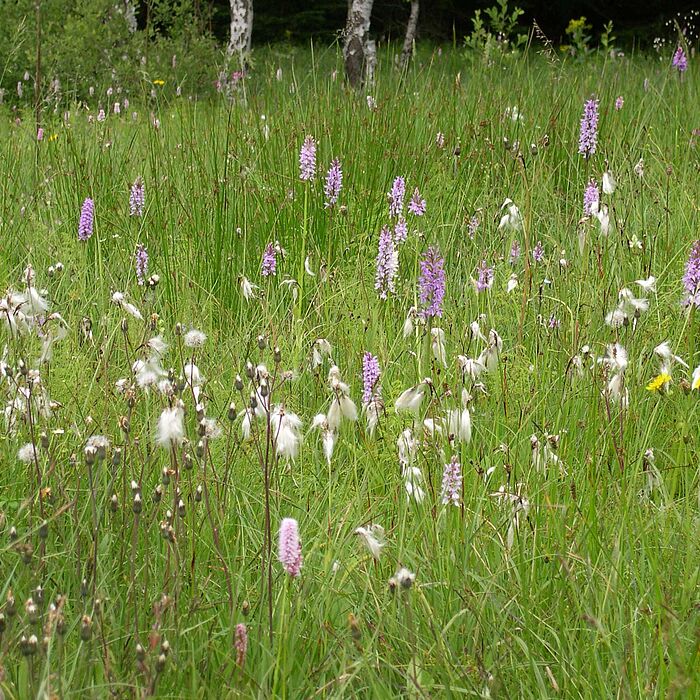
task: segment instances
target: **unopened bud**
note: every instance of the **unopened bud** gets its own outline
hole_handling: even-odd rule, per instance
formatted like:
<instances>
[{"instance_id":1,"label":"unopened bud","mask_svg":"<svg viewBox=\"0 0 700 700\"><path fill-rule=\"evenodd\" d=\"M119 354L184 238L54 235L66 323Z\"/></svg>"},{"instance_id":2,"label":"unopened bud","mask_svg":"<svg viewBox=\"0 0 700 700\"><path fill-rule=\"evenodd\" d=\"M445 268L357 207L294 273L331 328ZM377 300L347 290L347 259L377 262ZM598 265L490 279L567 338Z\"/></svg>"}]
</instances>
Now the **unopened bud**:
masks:
<instances>
[{"instance_id":1,"label":"unopened bud","mask_svg":"<svg viewBox=\"0 0 700 700\"><path fill-rule=\"evenodd\" d=\"M34 624L38 619L38 608L33 599L29 598L25 604L25 612L30 623L30 624Z\"/></svg>"},{"instance_id":2,"label":"unopened bud","mask_svg":"<svg viewBox=\"0 0 700 700\"><path fill-rule=\"evenodd\" d=\"M91 466L94 464L97 456L97 449L90 445L85 447L84 452L84 456L86 465Z\"/></svg>"},{"instance_id":3,"label":"unopened bud","mask_svg":"<svg viewBox=\"0 0 700 700\"><path fill-rule=\"evenodd\" d=\"M84 615L81 620L80 635L81 639L86 642L90 640L92 635L92 620L88 615Z\"/></svg>"}]
</instances>

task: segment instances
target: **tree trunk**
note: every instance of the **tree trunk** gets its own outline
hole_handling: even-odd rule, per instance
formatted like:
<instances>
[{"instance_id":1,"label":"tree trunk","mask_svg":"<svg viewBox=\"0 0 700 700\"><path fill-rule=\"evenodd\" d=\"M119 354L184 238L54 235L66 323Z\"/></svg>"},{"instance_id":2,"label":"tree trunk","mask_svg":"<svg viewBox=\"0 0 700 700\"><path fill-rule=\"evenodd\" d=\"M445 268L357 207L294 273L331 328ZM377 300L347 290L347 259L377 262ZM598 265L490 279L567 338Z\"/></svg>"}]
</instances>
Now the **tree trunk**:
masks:
<instances>
[{"instance_id":1,"label":"tree trunk","mask_svg":"<svg viewBox=\"0 0 700 700\"><path fill-rule=\"evenodd\" d=\"M344 47L343 51L346 77L352 88L359 89L363 83L365 67L366 41L370 26L371 13L374 0L349 0L349 5Z\"/></svg>"},{"instance_id":2,"label":"tree trunk","mask_svg":"<svg viewBox=\"0 0 700 700\"><path fill-rule=\"evenodd\" d=\"M230 12L231 16L230 29L230 39L227 51L229 57L237 56L240 62L241 69L243 69L245 64L245 58L251 49L253 21L253 0L230 0Z\"/></svg>"},{"instance_id":3,"label":"tree trunk","mask_svg":"<svg viewBox=\"0 0 700 700\"><path fill-rule=\"evenodd\" d=\"M411 6L409 19L407 25L405 37L400 61L401 69L404 70L408 67L413 51L413 47L415 39L419 14L419 0L411 0Z\"/></svg>"}]
</instances>

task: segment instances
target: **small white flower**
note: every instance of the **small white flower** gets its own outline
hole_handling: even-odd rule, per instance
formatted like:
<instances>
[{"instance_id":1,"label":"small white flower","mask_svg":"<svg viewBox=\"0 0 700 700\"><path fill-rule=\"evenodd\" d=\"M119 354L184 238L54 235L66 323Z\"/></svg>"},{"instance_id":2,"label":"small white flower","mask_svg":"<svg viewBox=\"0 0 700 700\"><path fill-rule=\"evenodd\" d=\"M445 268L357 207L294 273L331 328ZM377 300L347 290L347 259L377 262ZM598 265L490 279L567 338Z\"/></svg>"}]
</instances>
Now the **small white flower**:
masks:
<instances>
[{"instance_id":1,"label":"small white flower","mask_svg":"<svg viewBox=\"0 0 700 700\"><path fill-rule=\"evenodd\" d=\"M507 283L506 288L506 293L509 293L516 289L518 285L518 277L514 272L510 277Z\"/></svg>"}]
</instances>

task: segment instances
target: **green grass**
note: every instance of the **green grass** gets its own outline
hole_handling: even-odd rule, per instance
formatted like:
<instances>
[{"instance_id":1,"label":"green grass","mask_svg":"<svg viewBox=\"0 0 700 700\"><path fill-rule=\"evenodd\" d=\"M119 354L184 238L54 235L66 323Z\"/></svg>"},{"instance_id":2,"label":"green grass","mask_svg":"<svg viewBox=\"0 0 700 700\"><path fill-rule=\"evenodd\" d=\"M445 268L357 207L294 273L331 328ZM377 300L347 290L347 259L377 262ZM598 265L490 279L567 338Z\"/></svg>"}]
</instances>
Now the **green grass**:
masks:
<instances>
[{"instance_id":1,"label":"green grass","mask_svg":"<svg viewBox=\"0 0 700 700\"><path fill-rule=\"evenodd\" d=\"M48 364L38 365L42 345L35 328L21 337L2 330L5 361L15 371L0 383L3 405L20 400L0 430L0 597L0 694L6 697L281 697L688 697L698 693L699 598L697 393L682 388L697 363L697 319L680 305L685 260L698 231L700 153L692 140L700 88L695 62L681 81L666 62L643 56L563 64L534 54L488 67L459 53L421 54L403 79L384 53L373 89L376 110L344 88L338 54L261 50L243 96L231 103L189 101L166 82L152 102L134 99L121 116L90 124L85 108L45 115L46 140L37 144L30 113L18 124L8 108L0 118L0 281L19 291L27 264L70 329ZM482 375L486 394L470 385L473 440L455 447L413 425L426 495L422 504L407 500L395 441L413 418L393 410L401 391L430 376L434 386L421 408L421 418L438 418L459 405L463 381L455 355L477 356L484 344L470 337L469 324L483 314L481 328L497 330L504 343L496 372ZM197 450L197 418L191 388L184 389L188 443L170 453L154 443L158 417L169 401L156 390L135 389L131 403L114 388L159 332L170 346L162 361L178 377L191 355L206 379L200 401L224 431ZM329 362L311 369L312 344L324 337L359 407L363 351L378 355L386 414L371 437L364 422L343 422L329 469L312 418L330 407ZM265 457L272 441L264 419L254 424L251 441L241 441L241 419L228 421L229 404L243 411L252 387L244 366L264 362L274 375L271 398L302 418L304 439L295 462ZM386 194L399 174L427 198L427 211L401 248L397 293L380 302L373 286L378 233L388 221ZM445 257L447 292L443 317L432 322L446 333L447 368L432 357L428 329L420 324L407 340L401 331L408 309L417 303L418 260L429 245L438 245ZM583 191L590 178L600 180L607 162L616 179L607 238L587 221L585 245L578 245ZM659 286L638 322L614 331L604 323L621 290L652 274ZM606 381L598 359L615 340L628 350L629 407L623 410L603 393ZM300 578L289 578L277 560L276 530L283 516L298 519L305 557ZM588 162L576 153L583 102L593 94L601 100L599 151ZM675 365L667 394L644 388L660 371L653 348L666 339L691 369ZM461 508L440 504L443 464L456 454L464 472ZM558 435L561 468L534 469L531 434ZM342 210L324 209L323 176L333 156L343 162ZM306 134L318 140L318 177L308 186L298 179L298 152ZM369 522L384 525L388 544L376 564L353 532ZM152 292L137 284L132 258L137 243L145 244L160 282ZM87 195L95 199L95 235L84 245L76 237L80 206ZM507 547L513 509L492 495L503 485L529 502ZM523 212L523 232L499 231L500 205L509 196ZM287 251L273 279L260 277L262 250L276 240ZM112 443L105 460L86 465L82 450L92 434L106 435ZM129 218L129 187L138 175L146 183L146 215ZM496 267L493 289L477 295L470 279L484 258ZM270 473L271 587L266 572L264 464ZM185 516L173 515L174 543L160 535L179 480ZM250 637L245 666L237 668L233 629L245 621ZM417 574L412 589L391 594L387 582L402 565ZM206 332L207 344L193 352L176 332L176 324ZM140 322L109 301L114 290L123 292L144 314ZM649 496L643 456L652 447L660 479ZM65 634L58 633L48 605L62 594ZM166 467L177 466L158 504L152 497ZM579 376L570 363L586 344L593 353ZM258 299L243 300L240 276L260 286ZM19 462L18 448L35 441L37 462ZM143 511L134 515L130 480L140 483ZM39 406L42 388L57 404L49 417ZM507 256L516 238L524 254L512 269ZM528 253L541 240L546 258L534 265ZM39 639L37 652L24 655L21 637ZM20 362L40 372L40 386L20 372ZM158 672L159 645L167 639L171 650ZM92 340L82 340L83 318L91 319ZM504 111L516 104L524 118L513 122ZM472 240L467 225L476 212L481 222ZM34 621L24 604L32 595L39 610ZM504 291L512 271L519 277L516 291ZM59 260L66 269L50 278L48 268ZM302 273L304 250L315 277ZM435 146L436 132L445 132L445 149ZM522 157L503 145L519 140ZM22 397L31 384L31 412ZM644 178L633 172L643 157Z\"/></svg>"}]
</instances>

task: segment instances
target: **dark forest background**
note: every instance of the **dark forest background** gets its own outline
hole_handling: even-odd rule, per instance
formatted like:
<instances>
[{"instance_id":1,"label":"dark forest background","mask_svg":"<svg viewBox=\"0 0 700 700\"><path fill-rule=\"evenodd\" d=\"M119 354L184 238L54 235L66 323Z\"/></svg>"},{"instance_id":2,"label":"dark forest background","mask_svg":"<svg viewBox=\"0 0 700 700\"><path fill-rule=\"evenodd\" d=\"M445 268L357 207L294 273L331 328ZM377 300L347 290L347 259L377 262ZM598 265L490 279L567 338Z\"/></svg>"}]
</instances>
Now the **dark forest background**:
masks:
<instances>
[{"instance_id":1,"label":"dark forest background","mask_svg":"<svg viewBox=\"0 0 700 700\"><path fill-rule=\"evenodd\" d=\"M699 7L699 2L671 0L520 0L509 4L519 6L526 12L521 21L523 25L531 25L534 18L552 41L559 42L570 19L585 16L596 32L600 31L605 22L612 20L619 40L626 44L636 43L649 44L678 13L684 14ZM311 38L330 41L344 25L347 11L347 0L254 0L255 15L253 41L258 44L286 40L304 43ZM458 44L471 30L475 10L495 4L494 0L422 0L418 37L450 42L454 35ZM404 32L410 4L404 0L375 0L372 18L372 35L398 38ZM228 30L229 7L226 0L218 0L209 5L213 33L224 38Z\"/></svg>"}]
</instances>

